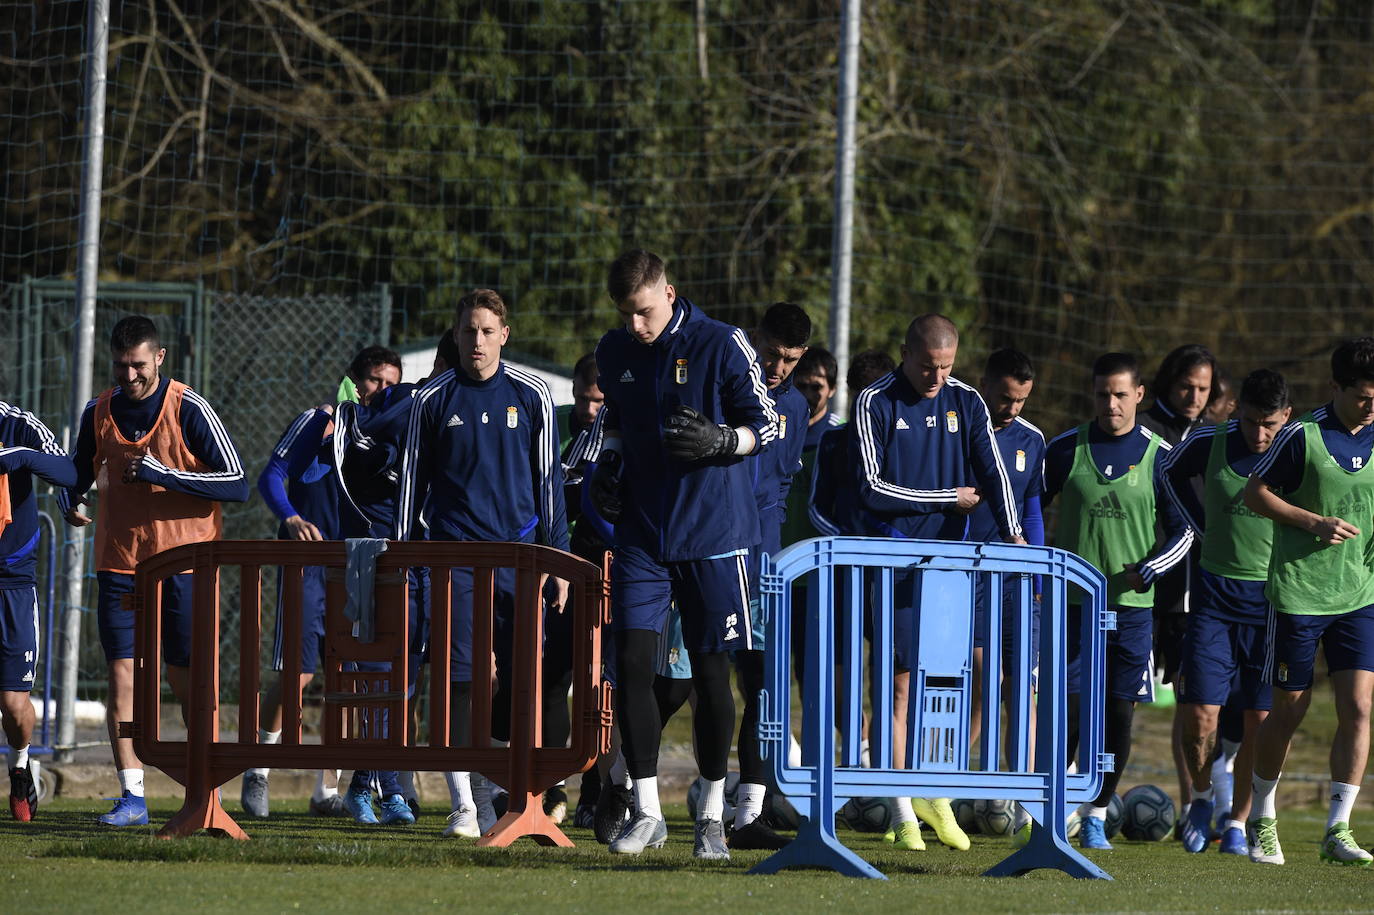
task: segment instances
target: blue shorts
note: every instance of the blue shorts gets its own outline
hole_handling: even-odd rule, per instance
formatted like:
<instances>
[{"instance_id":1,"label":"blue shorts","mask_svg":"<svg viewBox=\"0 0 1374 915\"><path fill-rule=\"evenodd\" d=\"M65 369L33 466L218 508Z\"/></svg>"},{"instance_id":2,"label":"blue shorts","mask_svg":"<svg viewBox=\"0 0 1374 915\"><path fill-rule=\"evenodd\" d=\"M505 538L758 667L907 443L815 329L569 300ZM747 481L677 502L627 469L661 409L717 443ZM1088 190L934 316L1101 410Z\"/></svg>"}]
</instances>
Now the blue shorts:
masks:
<instances>
[{"instance_id":1,"label":"blue shorts","mask_svg":"<svg viewBox=\"0 0 1374 915\"><path fill-rule=\"evenodd\" d=\"M1221 706L1229 703L1245 710L1269 710L1272 706L1272 689L1264 678L1265 642L1266 626L1221 619L1203 608L1190 613L1184 640L1181 665L1176 682L1180 703Z\"/></svg>"},{"instance_id":2,"label":"blue shorts","mask_svg":"<svg viewBox=\"0 0 1374 915\"><path fill-rule=\"evenodd\" d=\"M1321 641L1329 671L1358 670L1374 671L1374 604L1348 613L1331 615L1306 615L1271 612L1266 671L1266 679L1276 687L1291 691L1302 691L1312 686L1317 642Z\"/></svg>"},{"instance_id":3,"label":"blue shorts","mask_svg":"<svg viewBox=\"0 0 1374 915\"><path fill-rule=\"evenodd\" d=\"M1002 588L1002 620L1003 654L1010 660L1014 646L1014 636L1022 584L1019 576L1004 574ZM986 575L979 575L976 580L976 600L974 610L974 647L984 648L984 631L987 624ZM1030 631L1029 635L1032 653L1032 667L1036 666L1034 659L1038 654L1041 602L1032 599Z\"/></svg>"},{"instance_id":4,"label":"blue shorts","mask_svg":"<svg viewBox=\"0 0 1374 915\"><path fill-rule=\"evenodd\" d=\"M667 627L670 604L676 603L681 615L684 645L690 650L708 653L755 648L750 613L750 576L746 555L662 563L635 547L619 547L615 553L615 565L612 577L612 627L614 631L643 630L663 633Z\"/></svg>"},{"instance_id":5,"label":"blue shorts","mask_svg":"<svg viewBox=\"0 0 1374 915\"><path fill-rule=\"evenodd\" d=\"M1193 594L1195 609L1189 615L1182 646L1180 668L1176 682L1180 702L1221 706L1229 703L1241 709L1267 710L1272 707L1272 691L1264 676L1268 605L1263 593L1265 582L1233 579L1217 575L1204 569L1196 579Z\"/></svg>"},{"instance_id":6,"label":"blue shorts","mask_svg":"<svg viewBox=\"0 0 1374 915\"><path fill-rule=\"evenodd\" d=\"M0 690L12 692L30 692L35 683L39 641L39 619L36 587L29 586L20 588L0 590Z\"/></svg>"},{"instance_id":7,"label":"blue shorts","mask_svg":"<svg viewBox=\"0 0 1374 915\"><path fill-rule=\"evenodd\" d=\"M98 571L98 625L100 638L107 662L134 658L134 613L121 608L121 597L133 591L134 575L108 571ZM186 667L190 665L192 630L192 573L183 573L164 580L162 590L162 644L163 660L171 666Z\"/></svg>"},{"instance_id":8,"label":"blue shorts","mask_svg":"<svg viewBox=\"0 0 1374 915\"><path fill-rule=\"evenodd\" d=\"M1116 612L1116 630L1106 632L1106 682L1107 696L1136 702L1152 702L1154 698L1153 683L1153 613L1151 608L1111 607ZM1068 692L1072 694L1080 693L1082 605L1070 604L1068 610L1068 633L1069 661L1067 670Z\"/></svg>"},{"instance_id":9,"label":"blue shorts","mask_svg":"<svg viewBox=\"0 0 1374 915\"><path fill-rule=\"evenodd\" d=\"M449 682L468 682L472 681L474 609L474 574L472 568L455 568L451 570L452 581L451 614L451 650L452 664ZM507 680L511 668L513 645L516 576L514 568L497 568L493 575L493 616L492 645L496 658L496 672L500 680Z\"/></svg>"},{"instance_id":10,"label":"blue shorts","mask_svg":"<svg viewBox=\"0 0 1374 915\"><path fill-rule=\"evenodd\" d=\"M325 631L326 588L324 567L310 566L302 568L302 629L301 673L313 674L317 669L317 662L322 663L323 659ZM283 578L279 574L278 585L278 599L273 648L272 669L281 672L284 668L285 640L283 602Z\"/></svg>"}]
</instances>

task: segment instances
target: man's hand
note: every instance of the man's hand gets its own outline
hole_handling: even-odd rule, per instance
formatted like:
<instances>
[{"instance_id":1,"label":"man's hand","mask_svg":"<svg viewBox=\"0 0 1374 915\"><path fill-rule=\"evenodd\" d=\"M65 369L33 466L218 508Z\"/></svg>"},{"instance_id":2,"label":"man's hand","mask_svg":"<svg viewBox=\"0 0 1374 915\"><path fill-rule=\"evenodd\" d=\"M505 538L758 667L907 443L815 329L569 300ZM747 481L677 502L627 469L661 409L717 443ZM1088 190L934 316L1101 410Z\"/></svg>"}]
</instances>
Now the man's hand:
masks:
<instances>
[{"instance_id":1,"label":"man's hand","mask_svg":"<svg viewBox=\"0 0 1374 915\"><path fill-rule=\"evenodd\" d=\"M1123 568L1122 574L1128 587L1137 592L1142 592L1147 591L1148 587L1139 571L1139 563L1128 563Z\"/></svg>"},{"instance_id":2,"label":"man's hand","mask_svg":"<svg viewBox=\"0 0 1374 915\"><path fill-rule=\"evenodd\" d=\"M621 478L623 467L623 458L618 451L602 452L597 462L595 470L589 482L589 498L592 504L607 522L614 524L618 521L623 509L621 498Z\"/></svg>"},{"instance_id":3,"label":"man's hand","mask_svg":"<svg viewBox=\"0 0 1374 915\"><path fill-rule=\"evenodd\" d=\"M122 481L127 484L131 484L139 481L138 474L143 465L143 461L147 457L146 453L137 456L127 465L123 472Z\"/></svg>"},{"instance_id":4,"label":"man's hand","mask_svg":"<svg viewBox=\"0 0 1374 915\"><path fill-rule=\"evenodd\" d=\"M697 410L685 405L679 405L666 420L664 432L665 446L671 456L686 463L734 454L739 445L739 434L732 428L713 423Z\"/></svg>"},{"instance_id":5,"label":"man's hand","mask_svg":"<svg viewBox=\"0 0 1374 915\"><path fill-rule=\"evenodd\" d=\"M1335 545L1361 535L1360 529L1338 517L1318 517L1310 528L1311 532L1321 542L1326 545Z\"/></svg>"},{"instance_id":6,"label":"man's hand","mask_svg":"<svg viewBox=\"0 0 1374 915\"><path fill-rule=\"evenodd\" d=\"M981 496L976 488L970 487L956 487L957 499L954 510L960 514L967 515L973 512L982 501Z\"/></svg>"},{"instance_id":7,"label":"man's hand","mask_svg":"<svg viewBox=\"0 0 1374 915\"><path fill-rule=\"evenodd\" d=\"M75 527L81 527L91 524L93 519L84 514L79 507L81 504L89 504L89 500L84 496L77 499L64 515L67 523Z\"/></svg>"},{"instance_id":8,"label":"man's hand","mask_svg":"<svg viewBox=\"0 0 1374 915\"><path fill-rule=\"evenodd\" d=\"M284 523L290 534L291 539L303 541L324 541L323 537L317 526L298 515L294 515L285 519Z\"/></svg>"},{"instance_id":9,"label":"man's hand","mask_svg":"<svg viewBox=\"0 0 1374 915\"><path fill-rule=\"evenodd\" d=\"M542 586L542 591L544 595L547 608L562 614L566 609L569 591L569 584L566 580L550 575Z\"/></svg>"},{"instance_id":10,"label":"man's hand","mask_svg":"<svg viewBox=\"0 0 1374 915\"><path fill-rule=\"evenodd\" d=\"M1017 545L1028 545L1028 542L1023 536L1017 535L1009 542Z\"/></svg>"}]
</instances>

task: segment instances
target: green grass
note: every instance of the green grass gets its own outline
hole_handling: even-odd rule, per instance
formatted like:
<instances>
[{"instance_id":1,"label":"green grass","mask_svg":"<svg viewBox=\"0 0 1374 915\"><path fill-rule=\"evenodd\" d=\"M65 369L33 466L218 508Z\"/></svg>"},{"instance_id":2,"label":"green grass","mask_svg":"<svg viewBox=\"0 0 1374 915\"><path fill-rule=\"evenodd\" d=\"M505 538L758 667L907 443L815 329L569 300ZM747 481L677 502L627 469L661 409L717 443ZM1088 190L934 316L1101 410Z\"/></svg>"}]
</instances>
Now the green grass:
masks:
<instances>
[{"instance_id":1,"label":"green grass","mask_svg":"<svg viewBox=\"0 0 1374 915\"><path fill-rule=\"evenodd\" d=\"M524 840L511 849L478 849L468 842L441 838L442 819L432 812L412 828L359 827L349 822L308 817L303 802L280 804L272 820L245 824L255 838L246 843L206 837L159 841L148 828L114 832L97 828L91 821L99 803L57 800L32 824L0 820L0 894L6 910L26 913L88 911L151 913L205 909L240 912L274 911L397 912L444 907L473 911L700 911L720 906L791 912L833 909L1009 912L1246 911L1366 911L1374 909L1374 873L1319 864L1316 840L1324 821L1318 810L1286 812L1281 821L1288 866L1261 866L1215 853L1187 856L1176 843L1119 843L1116 852L1093 854L1115 881L1075 881L1053 871L997 881L978 875L1010 852L1007 841L975 837L972 851L961 854L934 845L925 853L895 853L876 836L841 831L844 841L890 877L887 881L854 880L819 871L792 871L766 877L745 874L765 853L739 851L728 865L697 863L690 856L690 828L682 808L670 809L670 845L632 860L613 859L583 830L569 830L577 849L544 849ZM154 822L162 823L176 808L171 801L154 801Z\"/></svg>"}]
</instances>

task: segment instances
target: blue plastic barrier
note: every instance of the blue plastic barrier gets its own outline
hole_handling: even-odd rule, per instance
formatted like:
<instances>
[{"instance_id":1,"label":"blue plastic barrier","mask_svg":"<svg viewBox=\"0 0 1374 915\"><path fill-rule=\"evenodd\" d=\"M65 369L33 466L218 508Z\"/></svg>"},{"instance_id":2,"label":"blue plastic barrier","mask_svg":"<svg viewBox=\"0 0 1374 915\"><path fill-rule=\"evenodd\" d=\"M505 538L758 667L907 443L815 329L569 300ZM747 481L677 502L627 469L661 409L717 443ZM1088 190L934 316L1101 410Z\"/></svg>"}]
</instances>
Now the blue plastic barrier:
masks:
<instances>
[{"instance_id":1,"label":"blue plastic barrier","mask_svg":"<svg viewBox=\"0 0 1374 915\"><path fill-rule=\"evenodd\" d=\"M1018 800L1036 823L1028 844L986 872L986 876L1016 876L1038 868L1056 868L1078 878L1112 878L1067 843L1065 805L1094 799L1114 761L1104 750L1105 632L1116 625L1105 604L1106 582L1101 572L1075 554L1049 547L832 536L795 543L762 565L761 594L767 621L767 670L759 727L764 756L771 759L777 786L805 819L794 841L750 870L769 874L788 867L822 867L852 876L883 878L882 874L847 847L835 835L835 815L851 797L939 797ZM894 765L891 732L894 664L893 607L900 586L918 606L911 637L906 766ZM972 764L968 735L972 691L975 602L986 601L982 645L1003 646L1003 585L1016 608L1005 688L1002 650L983 651L983 727L978 766ZM1083 652L1078 773L1067 773L1068 588L1081 591ZM789 766L787 744L793 712L791 691L792 583L800 578L806 583L806 680L802 692L802 762ZM873 606L871 768L860 766L864 679L864 613ZM1037 699L1030 688L1035 656L1030 637L1033 575L1043 582ZM1029 763L1031 703L1037 710L1034 766ZM1003 735L998 711L1005 701L1010 732Z\"/></svg>"}]
</instances>

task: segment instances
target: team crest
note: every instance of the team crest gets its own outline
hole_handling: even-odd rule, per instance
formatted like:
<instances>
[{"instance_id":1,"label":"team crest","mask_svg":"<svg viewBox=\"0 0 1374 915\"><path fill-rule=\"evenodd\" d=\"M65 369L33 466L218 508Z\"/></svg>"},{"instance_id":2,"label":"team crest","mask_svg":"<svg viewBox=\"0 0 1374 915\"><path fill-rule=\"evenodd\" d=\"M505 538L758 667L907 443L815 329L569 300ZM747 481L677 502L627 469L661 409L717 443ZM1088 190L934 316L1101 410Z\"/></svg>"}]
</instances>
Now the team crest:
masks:
<instances>
[{"instance_id":1,"label":"team crest","mask_svg":"<svg viewBox=\"0 0 1374 915\"><path fill-rule=\"evenodd\" d=\"M947 430L951 433L957 433L959 430L959 425L957 411L946 411L945 417Z\"/></svg>"},{"instance_id":2,"label":"team crest","mask_svg":"<svg viewBox=\"0 0 1374 915\"><path fill-rule=\"evenodd\" d=\"M684 358L680 358L675 361L675 384L683 385L687 383L687 370L688 360Z\"/></svg>"},{"instance_id":3,"label":"team crest","mask_svg":"<svg viewBox=\"0 0 1374 915\"><path fill-rule=\"evenodd\" d=\"M1288 678L1288 669L1286 663L1278 663L1277 674L1277 678L1278 682L1287 682Z\"/></svg>"},{"instance_id":4,"label":"team crest","mask_svg":"<svg viewBox=\"0 0 1374 915\"><path fill-rule=\"evenodd\" d=\"M518 410L516 406L513 405L508 407L506 418L506 424L508 428L513 429L517 428L518 424Z\"/></svg>"},{"instance_id":5,"label":"team crest","mask_svg":"<svg viewBox=\"0 0 1374 915\"><path fill-rule=\"evenodd\" d=\"M1015 468L1017 472L1025 472L1026 468L1026 454L1024 450L1017 450L1015 458Z\"/></svg>"},{"instance_id":6,"label":"team crest","mask_svg":"<svg viewBox=\"0 0 1374 915\"><path fill-rule=\"evenodd\" d=\"M786 437L787 427L787 415L779 415L779 439L783 441Z\"/></svg>"}]
</instances>

